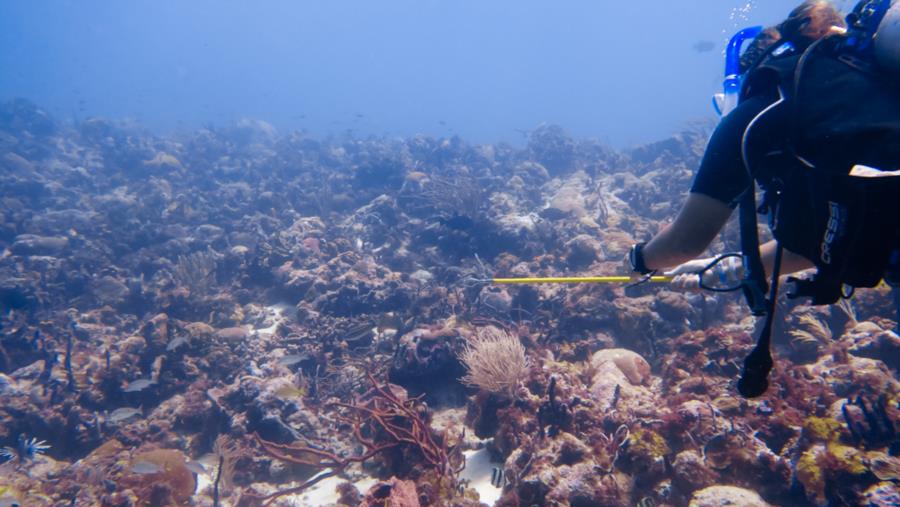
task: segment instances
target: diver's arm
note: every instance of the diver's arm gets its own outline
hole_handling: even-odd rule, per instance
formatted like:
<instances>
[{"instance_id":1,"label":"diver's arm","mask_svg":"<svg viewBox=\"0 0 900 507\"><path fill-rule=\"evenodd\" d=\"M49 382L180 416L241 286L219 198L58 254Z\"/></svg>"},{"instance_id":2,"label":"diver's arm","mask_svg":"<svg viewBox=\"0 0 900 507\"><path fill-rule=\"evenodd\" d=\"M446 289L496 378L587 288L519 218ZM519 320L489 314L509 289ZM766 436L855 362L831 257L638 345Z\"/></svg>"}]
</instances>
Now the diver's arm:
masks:
<instances>
[{"instance_id":1,"label":"diver's arm","mask_svg":"<svg viewBox=\"0 0 900 507\"><path fill-rule=\"evenodd\" d=\"M726 223L733 210L723 202L703 194L692 192L672 224L667 226L644 246L642 252L645 265L650 269L659 270L680 264L699 256L713 240Z\"/></svg>"},{"instance_id":2,"label":"diver's arm","mask_svg":"<svg viewBox=\"0 0 900 507\"><path fill-rule=\"evenodd\" d=\"M789 274L815 267L814 264L802 256L784 248L780 270L781 275ZM774 264L776 241L772 240L760 246L760 253L767 279L771 277L772 269Z\"/></svg>"}]
</instances>

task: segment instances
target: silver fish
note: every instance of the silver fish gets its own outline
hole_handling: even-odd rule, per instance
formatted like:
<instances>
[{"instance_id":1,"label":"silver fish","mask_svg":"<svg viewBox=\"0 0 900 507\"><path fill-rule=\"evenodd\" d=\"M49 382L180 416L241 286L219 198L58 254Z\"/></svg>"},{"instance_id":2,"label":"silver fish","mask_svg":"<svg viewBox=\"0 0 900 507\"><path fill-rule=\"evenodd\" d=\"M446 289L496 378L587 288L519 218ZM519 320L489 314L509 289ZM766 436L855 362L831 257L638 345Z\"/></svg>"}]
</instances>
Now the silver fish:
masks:
<instances>
[{"instance_id":1,"label":"silver fish","mask_svg":"<svg viewBox=\"0 0 900 507\"><path fill-rule=\"evenodd\" d=\"M122 390L125 392L138 392L147 388L152 385L156 384L156 381L151 379L141 379L128 383L130 384Z\"/></svg>"},{"instance_id":2,"label":"silver fish","mask_svg":"<svg viewBox=\"0 0 900 507\"><path fill-rule=\"evenodd\" d=\"M145 461L140 461L131 466L131 471L138 474L146 475L158 473L164 470L163 468L156 464Z\"/></svg>"},{"instance_id":3,"label":"silver fish","mask_svg":"<svg viewBox=\"0 0 900 507\"><path fill-rule=\"evenodd\" d=\"M203 464L198 461L191 460L185 463L185 467L195 474L199 475L203 475L207 474L207 471Z\"/></svg>"},{"instance_id":4,"label":"silver fish","mask_svg":"<svg viewBox=\"0 0 900 507\"><path fill-rule=\"evenodd\" d=\"M167 345L166 350L170 352L175 350L182 346L187 345L188 341L186 337L178 337L171 340Z\"/></svg>"},{"instance_id":5,"label":"silver fish","mask_svg":"<svg viewBox=\"0 0 900 507\"><path fill-rule=\"evenodd\" d=\"M126 407L117 409L110 413L108 420L111 422L115 423L127 420L142 413L140 409Z\"/></svg>"},{"instance_id":6,"label":"silver fish","mask_svg":"<svg viewBox=\"0 0 900 507\"><path fill-rule=\"evenodd\" d=\"M285 356L278 359L278 364L284 366L290 366L298 363L305 360L309 357L307 354L293 354Z\"/></svg>"},{"instance_id":7,"label":"silver fish","mask_svg":"<svg viewBox=\"0 0 900 507\"><path fill-rule=\"evenodd\" d=\"M218 462L219 458L218 454L212 452L203 455L199 458L196 461L205 467L214 467Z\"/></svg>"}]
</instances>

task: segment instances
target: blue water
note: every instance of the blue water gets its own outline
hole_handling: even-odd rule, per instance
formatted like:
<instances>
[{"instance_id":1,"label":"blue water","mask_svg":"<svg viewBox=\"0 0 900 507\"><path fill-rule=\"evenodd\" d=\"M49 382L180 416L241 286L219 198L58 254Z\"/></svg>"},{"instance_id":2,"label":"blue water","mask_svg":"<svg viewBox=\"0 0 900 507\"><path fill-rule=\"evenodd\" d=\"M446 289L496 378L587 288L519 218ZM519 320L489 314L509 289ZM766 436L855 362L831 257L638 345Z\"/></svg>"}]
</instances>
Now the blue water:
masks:
<instances>
[{"instance_id":1,"label":"blue water","mask_svg":"<svg viewBox=\"0 0 900 507\"><path fill-rule=\"evenodd\" d=\"M713 117L709 99L721 82L723 43L742 26L776 22L797 1L651 0L641 2L504 0L271 0L267 1L159 0L5 0L0 3L0 100L18 96L28 98L62 118L82 119L91 115L136 119L145 126L161 131L230 122L246 116L265 120L282 129L303 128L317 134L341 133L407 135L458 135L472 142L519 141L523 131L545 122L561 124L573 135L596 137L618 146L655 140L683 127L689 121ZM711 51L699 52L692 47L702 40L716 43Z\"/></svg>"}]
</instances>

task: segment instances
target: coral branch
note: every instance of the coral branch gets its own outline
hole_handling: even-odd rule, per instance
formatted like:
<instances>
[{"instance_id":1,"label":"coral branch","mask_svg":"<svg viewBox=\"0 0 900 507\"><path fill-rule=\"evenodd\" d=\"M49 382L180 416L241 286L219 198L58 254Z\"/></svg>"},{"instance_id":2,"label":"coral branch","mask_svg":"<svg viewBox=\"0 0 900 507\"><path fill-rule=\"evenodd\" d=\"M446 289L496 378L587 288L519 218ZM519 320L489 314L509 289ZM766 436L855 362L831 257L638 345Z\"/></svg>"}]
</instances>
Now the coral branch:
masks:
<instances>
[{"instance_id":1,"label":"coral branch","mask_svg":"<svg viewBox=\"0 0 900 507\"><path fill-rule=\"evenodd\" d=\"M339 474L353 463L361 463L388 450L403 446L420 455L426 466L435 470L441 475L454 478L458 471L452 466L446 439L441 435L436 435L427 420L427 411L417 398L409 399L399 396L391 390L390 385L380 385L371 374L366 374L372 387L352 403L332 403L330 407L346 409L352 414L348 417L338 415L338 419L352 425L354 437L366 450L359 456L341 457L337 453L303 444L280 444L264 440L256 433L253 437L267 455L286 462L331 470L320 474L298 486L276 492L264 497L256 497L258 501L267 505L279 497L300 492L327 477Z\"/></svg>"}]
</instances>

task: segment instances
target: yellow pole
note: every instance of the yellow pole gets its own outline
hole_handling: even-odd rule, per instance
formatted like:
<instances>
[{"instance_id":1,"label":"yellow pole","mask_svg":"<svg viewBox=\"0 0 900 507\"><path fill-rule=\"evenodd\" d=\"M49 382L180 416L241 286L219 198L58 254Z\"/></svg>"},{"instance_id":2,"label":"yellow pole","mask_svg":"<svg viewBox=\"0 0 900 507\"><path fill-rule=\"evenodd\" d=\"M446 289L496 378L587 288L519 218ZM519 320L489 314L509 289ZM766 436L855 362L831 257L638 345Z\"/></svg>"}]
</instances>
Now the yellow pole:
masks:
<instances>
[{"instance_id":1,"label":"yellow pole","mask_svg":"<svg viewBox=\"0 0 900 507\"><path fill-rule=\"evenodd\" d=\"M635 280L628 276L603 276L599 277L557 277L535 278L492 278L491 282L497 284L535 284L558 283L626 283L640 281ZM669 276L654 276L649 279L650 282L665 283L669 282L675 277Z\"/></svg>"}]
</instances>

